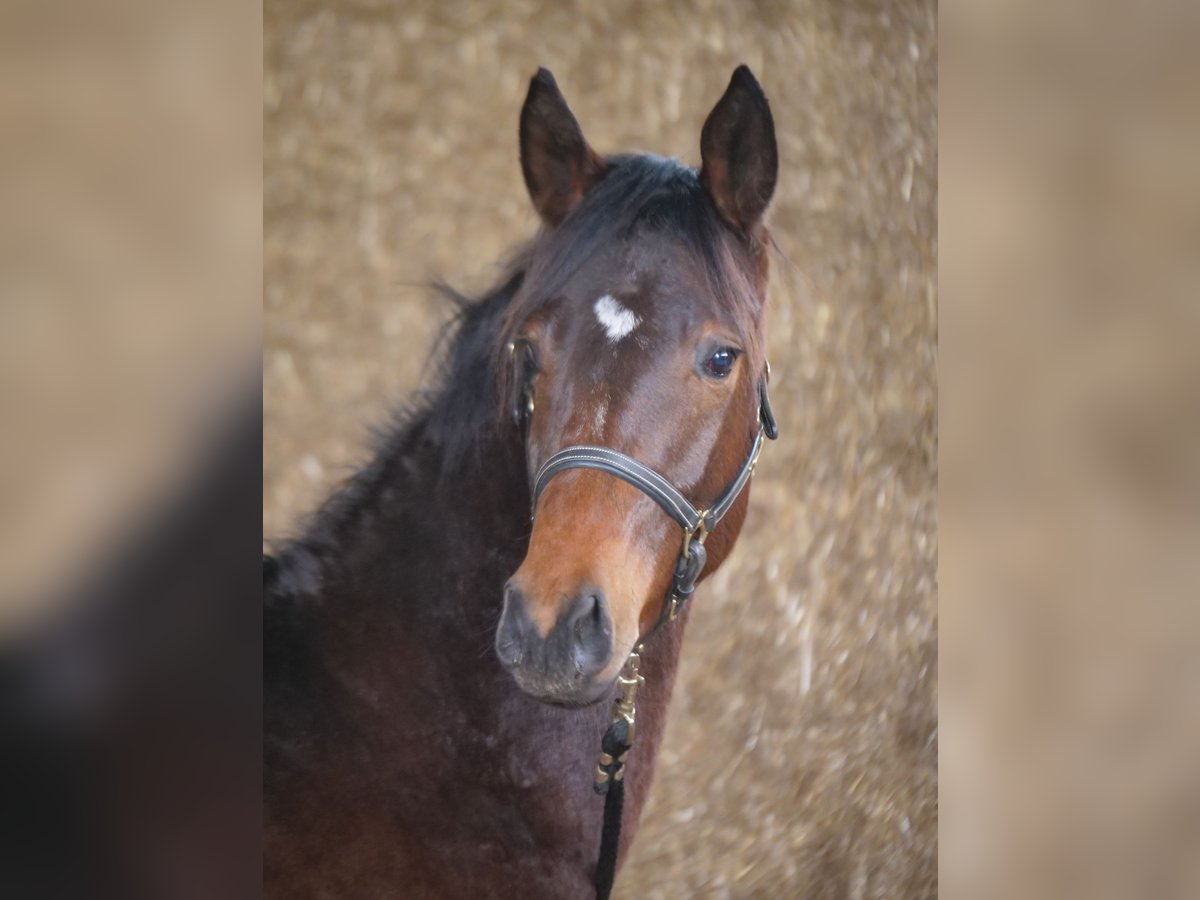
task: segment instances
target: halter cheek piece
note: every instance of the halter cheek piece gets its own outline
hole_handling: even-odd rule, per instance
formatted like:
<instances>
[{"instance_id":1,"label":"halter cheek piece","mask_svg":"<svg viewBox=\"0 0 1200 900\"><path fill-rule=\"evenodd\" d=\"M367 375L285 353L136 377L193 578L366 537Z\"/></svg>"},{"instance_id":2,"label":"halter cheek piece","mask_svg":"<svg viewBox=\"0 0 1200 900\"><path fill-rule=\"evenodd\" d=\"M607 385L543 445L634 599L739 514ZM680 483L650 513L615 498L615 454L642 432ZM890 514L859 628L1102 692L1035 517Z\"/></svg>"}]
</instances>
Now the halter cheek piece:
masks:
<instances>
[{"instance_id":1,"label":"halter cheek piece","mask_svg":"<svg viewBox=\"0 0 1200 900\"><path fill-rule=\"evenodd\" d=\"M661 474L623 453L598 445L573 445L556 452L543 463L533 478L531 490L531 518L535 517L539 498L553 477L570 469L585 468L601 471L625 481L649 496L683 529L681 548L672 580L653 631L675 618L694 593L695 585L707 562L704 541L734 504L750 480L765 439L775 440L779 434L766 389L770 371L769 364L758 385L758 429L746 459L726 489L707 508L698 508ZM606 900L613 884L623 799L624 764L635 734L636 694L645 679L638 671L643 643L639 640L618 677L619 692L614 702L612 720L604 735L594 783L595 792L606 795L604 823L596 875L597 898ZM534 409L532 378L536 368L531 346L523 340L508 344L513 366L512 417L526 438Z\"/></svg>"}]
</instances>

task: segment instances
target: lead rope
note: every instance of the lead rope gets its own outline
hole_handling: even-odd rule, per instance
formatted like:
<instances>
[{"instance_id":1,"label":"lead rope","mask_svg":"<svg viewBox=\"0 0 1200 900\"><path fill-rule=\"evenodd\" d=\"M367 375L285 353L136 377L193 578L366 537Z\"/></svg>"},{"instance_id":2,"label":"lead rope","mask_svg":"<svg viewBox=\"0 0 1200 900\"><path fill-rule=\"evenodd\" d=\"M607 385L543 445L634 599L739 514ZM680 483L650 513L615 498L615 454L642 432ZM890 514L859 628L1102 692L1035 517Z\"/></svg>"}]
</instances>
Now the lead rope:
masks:
<instances>
[{"instance_id":1,"label":"lead rope","mask_svg":"<svg viewBox=\"0 0 1200 900\"><path fill-rule=\"evenodd\" d=\"M637 693L646 681L639 671L644 643L639 643L630 654L617 680L618 692L613 704L611 721L602 738L593 788L605 797L601 840L595 876L596 900L608 900L614 883L623 815L624 783L624 769L635 735ZM701 515L701 524L694 533L685 532L685 549L677 564L672 586L663 605L659 620L651 631L651 635L668 622L673 621L693 594L696 582L706 563L706 553L703 542L707 535L705 517Z\"/></svg>"},{"instance_id":2,"label":"lead rope","mask_svg":"<svg viewBox=\"0 0 1200 900\"><path fill-rule=\"evenodd\" d=\"M602 834L595 878L597 900L608 900L614 883L623 813L624 781L624 766L635 735L636 707L637 692L644 683L644 677L638 672L643 645L639 644L630 655L618 679L619 692L614 701L612 719L603 736L593 788L596 792L605 795Z\"/></svg>"}]
</instances>

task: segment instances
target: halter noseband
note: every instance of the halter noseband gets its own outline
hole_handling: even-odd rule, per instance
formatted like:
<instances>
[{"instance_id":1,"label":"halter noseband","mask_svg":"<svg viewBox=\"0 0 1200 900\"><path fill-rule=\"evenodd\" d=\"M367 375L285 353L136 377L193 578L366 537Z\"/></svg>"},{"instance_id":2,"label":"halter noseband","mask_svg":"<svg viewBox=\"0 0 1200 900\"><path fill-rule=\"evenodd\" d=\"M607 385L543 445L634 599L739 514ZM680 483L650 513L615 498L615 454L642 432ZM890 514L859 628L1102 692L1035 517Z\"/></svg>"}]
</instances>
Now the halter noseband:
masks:
<instances>
[{"instance_id":1,"label":"halter noseband","mask_svg":"<svg viewBox=\"0 0 1200 900\"><path fill-rule=\"evenodd\" d=\"M692 593L708 558L703 544L709 534L732 507L749 482L765 439L775 440L779 434L766 389L770 371L769 363L758 384L758 429L746 460L725 490L707 508L698 508L661 474L624 453L598 445L571 445L550 456L534 475L531 488L531 518L535 517L538 501L550 480L559 473L578 468L594 469L619 478L648 495L683 529L682 545L672 581L653 631L675 618ZM624 766L635 735L636 694L645 681L639 670L643 642L639 639L617 679L618 692L614 701L611 721L603 736L594 782L595 792L605 795L605 809L595 881L598 900L607 900L615 875L622 814ZM516 341L507 346L513 361L512 416L526 438L534 409L531 363L528 346Z\"/></svg>"},{"instance_id":2,"label":"halter noseband","mask_svg":"<svg viewBox=\"0 0 1200 900\"><path fill-rule=\"evenodd\" d=\"M757 462L765 439L777 439L778 432L767 394L767 375L759 381L759 426L749 453L733 480L711 505L702 509L698 508L662 475L624 453L598 445L572 445L557 452L545 461L534 477L531 491L532 515L536 515L538 500L549 482L555 475L576 468L594 469L614 476L636 487L656 502L684 530L681 550L671 587L664 601L657 625L674 619L680 609L692 595L696 582L706 563L705 539L732 507L748 483ZM532 392L521 390L522 405L516 411L522 420L532 412Z\"/></svg>"}]
</instances>

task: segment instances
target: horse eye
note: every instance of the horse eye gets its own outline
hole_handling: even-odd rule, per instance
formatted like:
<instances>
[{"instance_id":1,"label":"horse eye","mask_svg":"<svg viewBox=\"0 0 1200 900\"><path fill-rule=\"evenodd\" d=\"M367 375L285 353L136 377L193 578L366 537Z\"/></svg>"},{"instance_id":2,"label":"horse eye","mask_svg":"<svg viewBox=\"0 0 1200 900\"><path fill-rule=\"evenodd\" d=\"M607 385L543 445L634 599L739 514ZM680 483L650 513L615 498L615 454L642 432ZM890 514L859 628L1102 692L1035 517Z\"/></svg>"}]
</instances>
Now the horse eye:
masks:
<instances>
[{"instance_id":1,"label":"horse eye","mask_svg":"<svg viewBox=\"0 0 1200 900\"><path fill-rule=\"evenodd\" d=\"M531 378L539 372L539 368L536 350L535 346L529 340L523 341L522 354L523 373L526 378Z\"/></svg>"},{"instance_id":2,"label":"horse eye","mask_svg":"<svg viewBox=\"0 0 1200 900\"><path fill-rule=\"evenodd\" d=\"M739 351L732 348L726 347L717 350L706 359L703 364L703 372L710 377L723 379L731 373Z\"/></svg>"}]
</instances>

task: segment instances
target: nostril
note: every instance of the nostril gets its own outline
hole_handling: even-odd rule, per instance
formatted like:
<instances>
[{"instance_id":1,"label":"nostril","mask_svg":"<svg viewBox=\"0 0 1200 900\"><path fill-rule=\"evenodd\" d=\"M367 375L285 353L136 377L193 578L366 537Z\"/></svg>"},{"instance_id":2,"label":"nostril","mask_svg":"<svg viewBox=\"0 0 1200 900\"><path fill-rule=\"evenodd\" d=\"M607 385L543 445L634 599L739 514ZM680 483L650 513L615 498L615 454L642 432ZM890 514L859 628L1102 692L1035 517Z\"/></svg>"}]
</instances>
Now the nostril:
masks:
<instances>
[{"instance_id":1,"label":"nostril","mask_svg":"<svg viewBox=\"0 0 1200 900\"><path fill-rule=\"evenodd\" d=\"M569 615L569 621L573 626L588 625L592 621L598 620L603 613L604 600L600 592L589 592L578 596L572 605Z\"/></svg>"},{"instance_id":2,"label":"nostril","mask_svg":"<svg viewBox=\"0 0 1200 900\"><path fill-rule=\"evenodd\" d=\"M515 587L510 583L505 586L503 608L496 632L495 649L498 657L503 665L510 668L517 666L523 661L527 618L525 612L523 598Z\"/></svg>"},{"instance_id":3,"label":"nostril","mask_svg":"<svg viewBox=\"0 0 1200 900\"><path fill-rule=\"evenodd\" d=\"M598 598L594 595L588 595L576 610L573 619L573 625L576 635L584 635L589 629L594 628L599 614L600 604Z\"/></svg>"},{"instance_id":4,"label":"nostril","mask_svg":"<svg viewBox=\"0 0 1200 900\"><path fill-rule=\"evenodd\" d=\"M501 619L497 633L495 645L497 654L503 665L510 667L518 665L522 658L521 642L518 635L512 625L510 618L506 616Z\"/></svg>"},{"instance_id":5,"label":"nostril","mask_svg":"<svg viewBox=\"0 0 1200 900\"><path fill-rule=\"evenodd\" d=\"M589 676L603 669L611 656L612 636L612 626L603 595L598 592L582 595L577 601L570 616L571 641L571 651L576 670Z\"/></svg>"}]
</instances>

